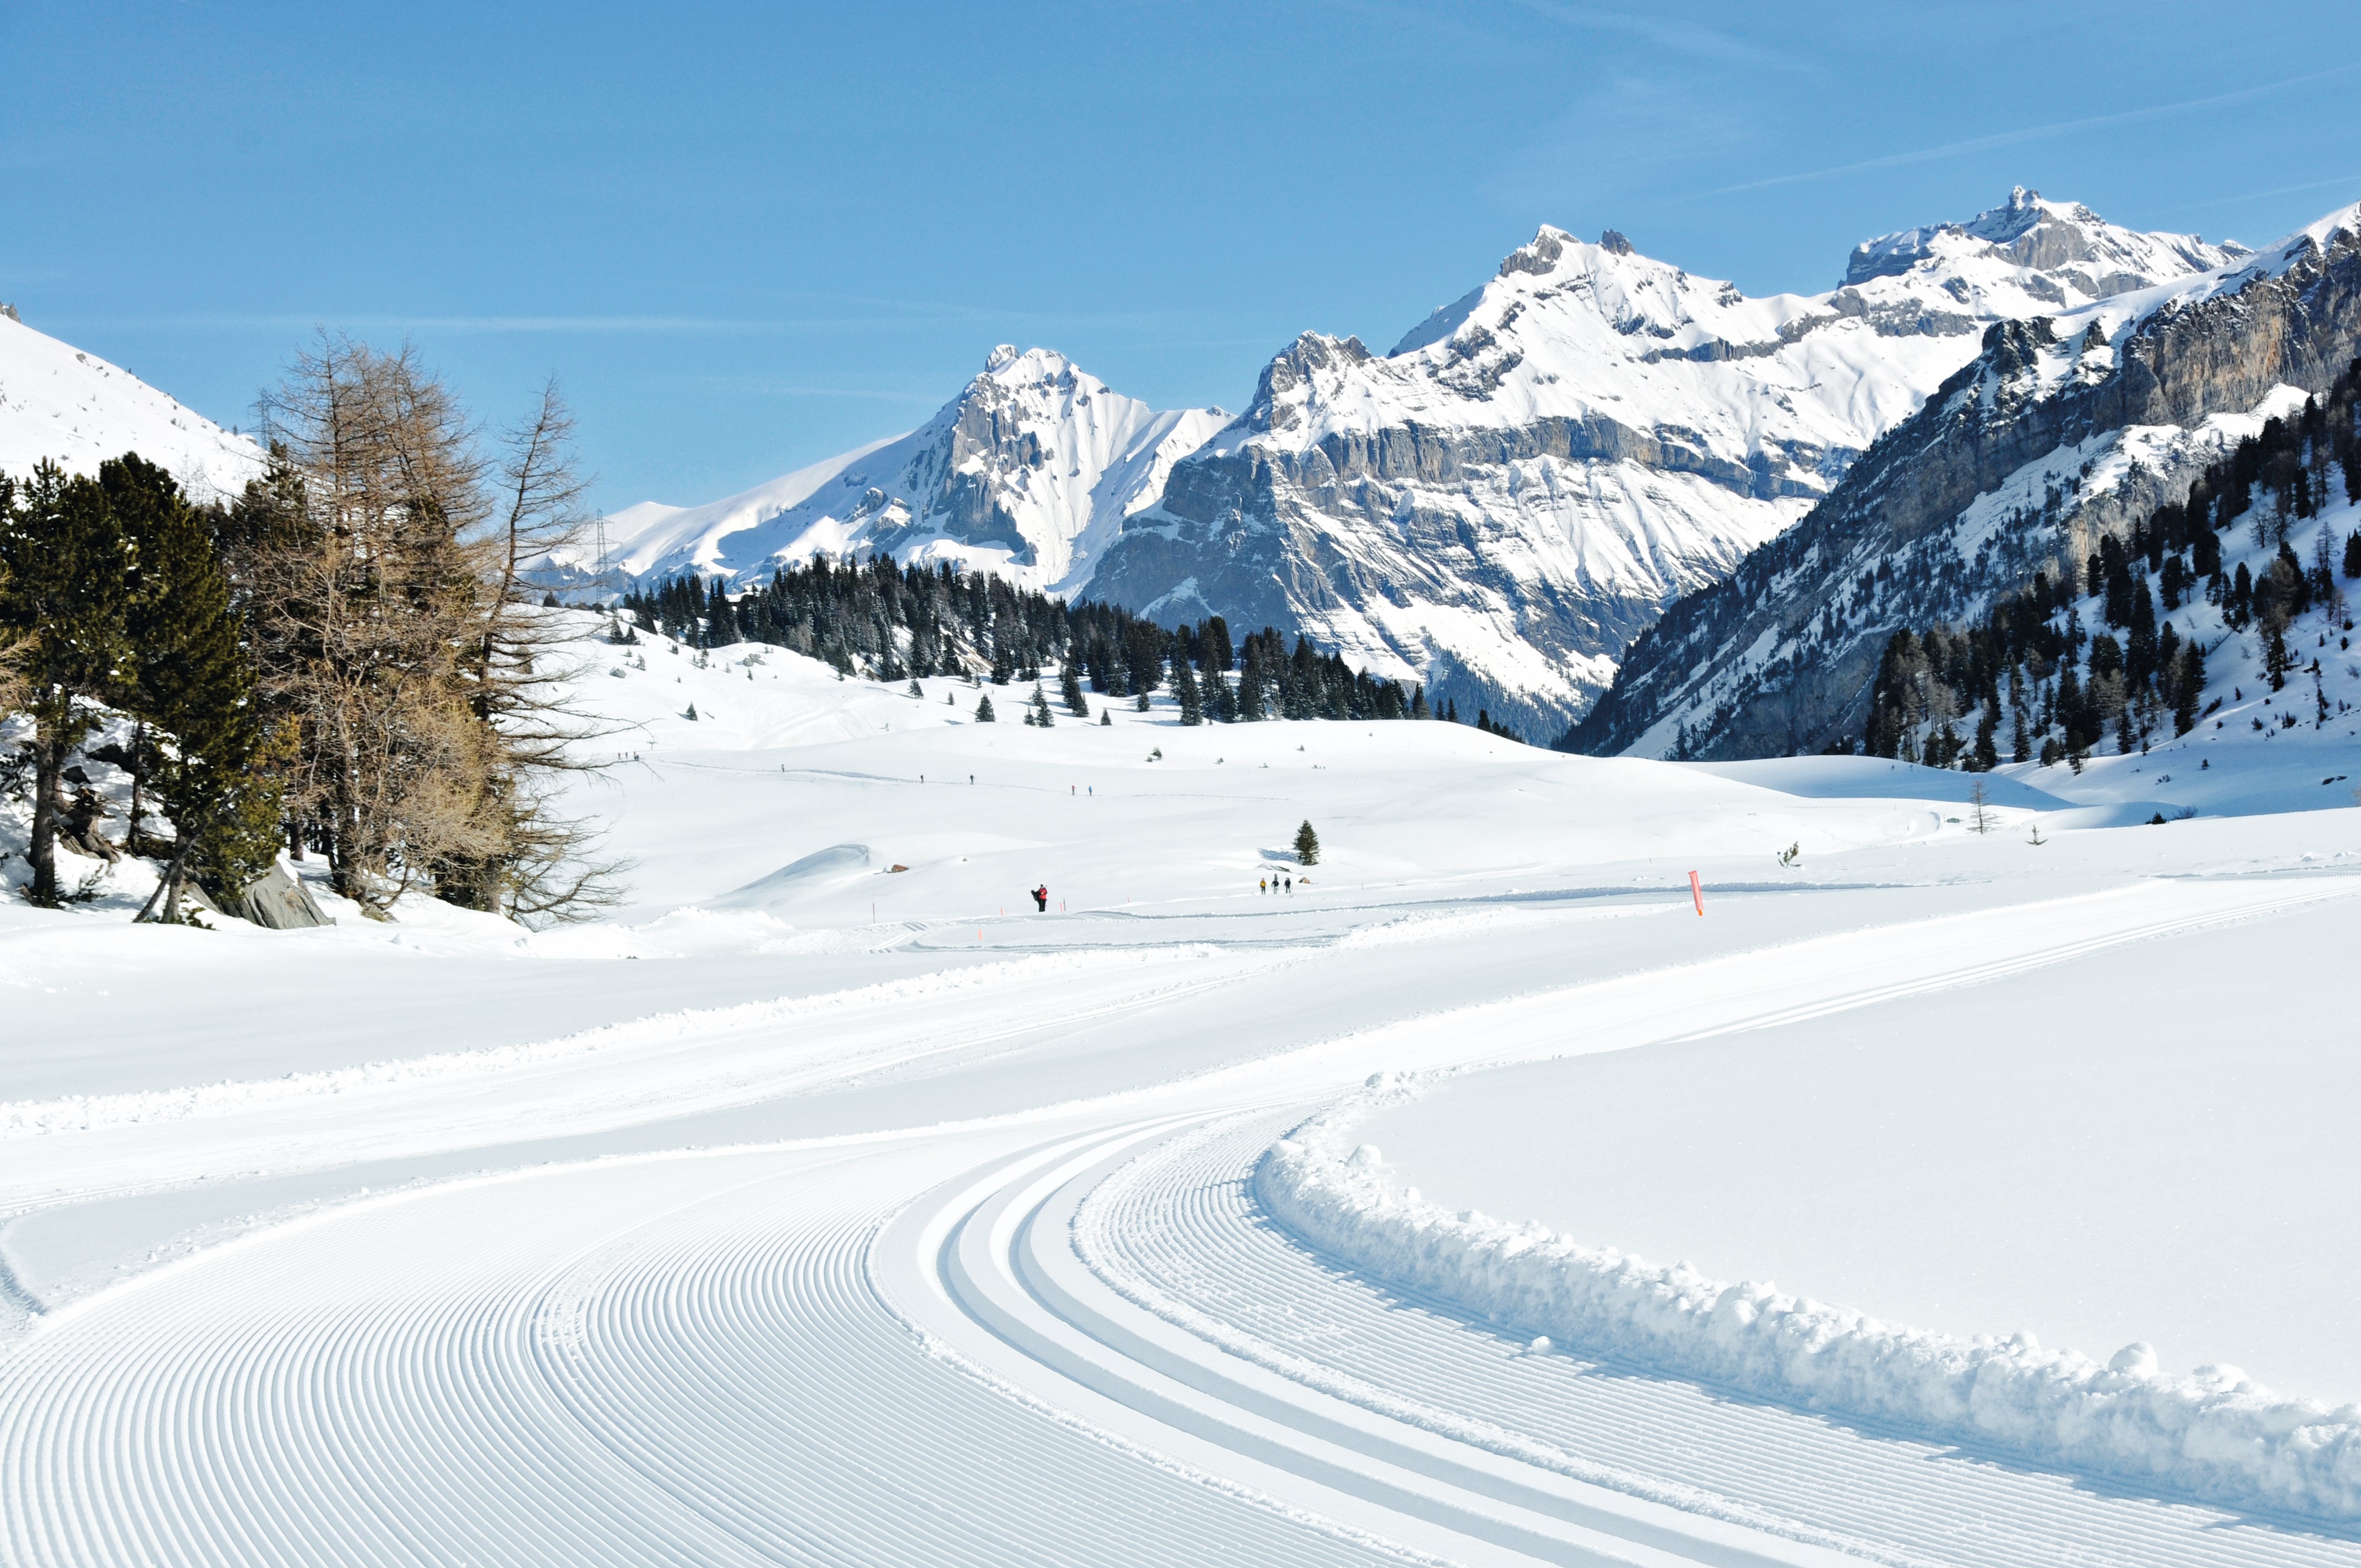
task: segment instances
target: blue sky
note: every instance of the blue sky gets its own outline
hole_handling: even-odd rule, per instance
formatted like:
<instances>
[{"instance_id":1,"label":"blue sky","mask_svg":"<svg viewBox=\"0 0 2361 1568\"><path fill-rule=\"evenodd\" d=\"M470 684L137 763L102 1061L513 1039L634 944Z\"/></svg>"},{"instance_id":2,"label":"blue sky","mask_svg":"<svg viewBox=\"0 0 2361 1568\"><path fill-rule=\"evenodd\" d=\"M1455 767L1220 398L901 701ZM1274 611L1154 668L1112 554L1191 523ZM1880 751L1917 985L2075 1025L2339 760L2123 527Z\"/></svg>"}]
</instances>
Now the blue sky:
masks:
<instances>
[{"instance_id":1,"label":"blue sky","mask_svg":"<svg viewBox=\"0 0 2361 1568\"><path fill-rule=\"evenodd\" d=\"M0 8L10 80L0 107L0 291L34 325L115 361L225 423L247 423L256 391L314 325L418 345L486 418L504 418L553 371L576 403L599 503L699 502L922 421L1003 341L1059 347L1116 388L1164 406L1244 403L1265 360L1301 329L1356 334L1381 350L1431 308L1472 288L1540 223L1626 232L1642 250L1758 292L1829 288L1859 237L1990 207L2020 181L2133 225L2262 241L2361 195L2361 6L2344 4L1581 5L1543 0L1322 4L335 5L98 0Z\"/></svg>"}]
</instances>

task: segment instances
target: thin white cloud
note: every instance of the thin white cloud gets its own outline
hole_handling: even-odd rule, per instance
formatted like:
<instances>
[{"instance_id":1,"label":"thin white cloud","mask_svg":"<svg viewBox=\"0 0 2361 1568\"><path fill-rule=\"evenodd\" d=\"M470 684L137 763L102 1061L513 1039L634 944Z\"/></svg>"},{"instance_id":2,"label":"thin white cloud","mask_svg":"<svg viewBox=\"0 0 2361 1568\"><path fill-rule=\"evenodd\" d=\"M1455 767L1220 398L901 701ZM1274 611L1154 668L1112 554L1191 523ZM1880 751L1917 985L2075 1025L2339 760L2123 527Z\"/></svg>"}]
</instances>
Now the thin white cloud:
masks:
<instances>
[{"instance_id":1,"label":"thin white cloud","mask_svg":"<svg viewBox=\"0 0 2361 1568\"><path fill-rule=\"evenodd\" d=\"M2307 74L2219 94L2115 113L2014 129L1827 168L1770 177L1720 187L1699 193L1705 196L1719 196L1915 164L2082 131L2137 123L2246 102L2284 90L2361 71L2361 60Z\"/></svg>"}]
</instances>

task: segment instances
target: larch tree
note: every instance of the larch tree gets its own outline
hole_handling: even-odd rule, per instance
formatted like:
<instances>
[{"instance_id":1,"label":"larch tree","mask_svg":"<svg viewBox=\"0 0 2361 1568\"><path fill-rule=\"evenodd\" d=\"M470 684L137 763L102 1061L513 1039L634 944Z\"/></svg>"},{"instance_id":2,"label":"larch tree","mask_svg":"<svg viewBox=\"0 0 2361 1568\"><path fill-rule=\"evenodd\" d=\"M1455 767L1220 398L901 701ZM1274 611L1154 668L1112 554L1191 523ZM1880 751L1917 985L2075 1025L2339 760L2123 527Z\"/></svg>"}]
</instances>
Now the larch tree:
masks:
<instances>
[{"instance_id":1,"label":"larch tree","mask_svg":"<svg viewBox=\"0 0 2361 1568\"><path fill-rule=\"evenodd\" d=\"M239 606L248 618L265 710L293 737L286 789L293 839L326 855L335 891L378 913L412 886L477 907L559 919L598 905L612 869L585 862L586 830L550 816L549 785L573 766L566 747L589 732L566 705L558 616L533 600L524 569L573 525L581 488L566 456L570 422L553 388L491 459L450 392L407 348L388 355L344 339L325 339L294 361L283 384L262 402L272 467L242 496L226 528Z\"/></svg>"}]
</instances>

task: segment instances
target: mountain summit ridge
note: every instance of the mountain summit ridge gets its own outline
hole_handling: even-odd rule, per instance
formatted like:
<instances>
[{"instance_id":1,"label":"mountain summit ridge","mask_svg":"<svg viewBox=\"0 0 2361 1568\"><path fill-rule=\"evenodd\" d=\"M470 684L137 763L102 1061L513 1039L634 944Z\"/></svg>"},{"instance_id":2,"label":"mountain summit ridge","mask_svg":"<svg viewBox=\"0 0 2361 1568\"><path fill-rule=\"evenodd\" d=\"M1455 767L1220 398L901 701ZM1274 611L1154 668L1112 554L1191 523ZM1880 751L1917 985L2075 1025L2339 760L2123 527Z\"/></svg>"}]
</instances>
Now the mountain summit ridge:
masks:
<instances>
[{"instance_id":1,"label":"mountain summit ridge","mask_svg":"<svg viewBox=\"0 0 2361 1568\"><path fill-rule=\"evenodd\" d=\"M1974 220L1865 241L1855 256L1888 242L1879 271L1825 293L1755 295L1647 256L1612 229L1595 245L1545 224L1480 286L1416 325L1384 356L1351 338L1304 333L1268 364L1246 411L1174 467L1159 501L1127 515L1085 591L1165 620L1220 612L1235 624L1292 627L1369 669L1415 680L1546 734L1565 728L1611 679L1621 651L1669 602L1726 576L1741 557L1797 521L1875 439L1905 418L1978 348L1983 330L2191 274L2248 254L2181 236L2144 236L2023 189Z\"/></svg>"},{"instance_id":2,"label":"mountain summit ridge","mask_svg":"<svg viewBox=\"0 0 2361 1568\"><path fill-rule=\"evenodd\" d=\"M1071 595L1083 586L1125 512L1153 499L1172 463L1228 418L1219 410L1158 411L1113 390L1055 350L1003 344L992 348L981 371L924 424L704 506L679 509L648 501L609 516L609 563L642 579L698 573L746 586L817 554L874 550L907 562L949 561L998 572L1027 587ZM595 565L577 552L573 565Z\"/></svg>"}]
</instances>

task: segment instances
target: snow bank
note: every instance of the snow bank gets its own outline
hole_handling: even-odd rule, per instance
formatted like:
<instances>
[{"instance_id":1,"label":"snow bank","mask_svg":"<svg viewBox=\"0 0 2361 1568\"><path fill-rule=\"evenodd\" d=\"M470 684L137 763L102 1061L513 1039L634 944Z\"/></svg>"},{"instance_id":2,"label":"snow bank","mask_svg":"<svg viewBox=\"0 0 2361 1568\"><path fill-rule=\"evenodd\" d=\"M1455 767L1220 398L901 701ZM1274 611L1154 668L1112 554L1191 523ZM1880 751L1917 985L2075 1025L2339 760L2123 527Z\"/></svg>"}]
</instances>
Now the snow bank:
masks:
<instances>
[{"instance_id":1,"label":"snow bank","mask_svg":"<svg viewBox=\"0 0 2361 1568\"><path fill-rule=\"evenodd\" d=\"M2202 1367L2187 1377L2160 1376L2148 1345L2129 1344L2104 1365L2075 1351L2046 1351L2028 1334L1966 1340L1887 1323L1836 1305L1781 1294L1773 1285L1714 1281L1684 1264L1667 1266L1472 1211L1454 1213L1392 1182L1375 1146L1352 1145L1349 1131L1365 1114L1418 1092L1414 1080L1380 1073L1364 1090L1272 1146L1257 1167L1254 1188L1263 1206L1287 1228L1357 1266L1567 1345L1845 1416L1899 1423L1929 1435L2003 1446L2040 1464L2154 1483L2208 1500L2346 1520L2361 1519L2361 1407L2279 1397L2228 1365Z\"/></svg>"}]
</instances>

